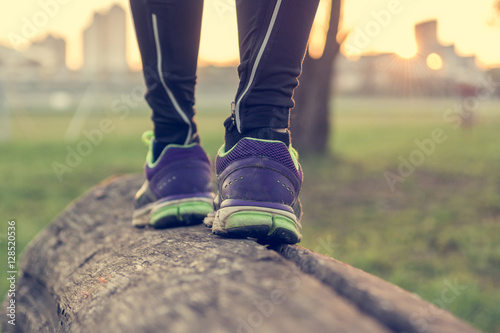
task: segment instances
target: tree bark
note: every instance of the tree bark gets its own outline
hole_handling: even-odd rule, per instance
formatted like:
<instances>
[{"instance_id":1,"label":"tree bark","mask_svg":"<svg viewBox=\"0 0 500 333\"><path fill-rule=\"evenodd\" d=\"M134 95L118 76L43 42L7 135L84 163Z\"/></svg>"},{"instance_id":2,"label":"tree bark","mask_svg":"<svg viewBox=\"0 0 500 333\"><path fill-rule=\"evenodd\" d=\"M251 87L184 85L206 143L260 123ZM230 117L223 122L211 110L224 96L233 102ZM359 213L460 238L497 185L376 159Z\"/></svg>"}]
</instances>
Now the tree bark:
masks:
<instances>
[{"instance_id":1,"label":"tree bark","mask_svg":"<svg viewBox=\"0 0 500 333\"><path fill-rule=\"evenodd\" d=\"M97 186L66 209L57 220L36 237L23 253L15 300L16 317L15 326L8 323L9 317L4 313L1 317L3 332L300 332L477 332L448 313L382 280L342 263L296 246L267 247L247 239L227 239L216 236L203 226L159 230L134 228L131 224L131 200L144 179L139 176L115 178ZM4 311L11 302L7 297L2 306Z\"/></svg>"},{"instance_id":2,"label":"tree bark","mask_svg":"<svg viewBox=\"0 0 500 333\"><path fill-rule=\"evenodd\" d=\"M300 83L296 89L294 94L295 106L291 114L291 130L293 141L293 145L298 148L301 154L314 153L324 153L327 148L329 137L331 131L330 126L331 101L333 92L334 60L339 51L340 46L337 40L337 36L341 12L341 0L332 0L330 14L329 26L325 43L323 55L317 59L313 59L307 51L305 57L303 64L303 70L299 79Z\"/></svg>"}]
</instances>

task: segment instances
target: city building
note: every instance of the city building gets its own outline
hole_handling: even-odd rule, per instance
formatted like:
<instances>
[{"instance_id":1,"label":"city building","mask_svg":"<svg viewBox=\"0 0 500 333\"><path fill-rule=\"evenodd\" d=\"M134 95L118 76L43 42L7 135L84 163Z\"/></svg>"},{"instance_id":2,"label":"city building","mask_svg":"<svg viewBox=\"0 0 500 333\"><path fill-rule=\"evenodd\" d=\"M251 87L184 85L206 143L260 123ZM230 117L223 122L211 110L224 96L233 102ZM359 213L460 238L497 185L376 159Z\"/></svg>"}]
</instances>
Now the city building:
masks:
<instances>
[{"instance_id":1,"label":"city building","mask_svg":"<svg viewBox=\"0 0 500 333\"><path fill-rule=\"evenodd\" d=\"M417 41L418 51L418 56L426 60L426 63L430 69L434 70L436 75L451 82L462 83L468 83L475 84L484 73L476 64L475 56L461 56L457 54L454 45L442 45L439 41L437 37L438 22L436 20L426 21L415 26L415 36ZM424 73L424 77L429 75Z\"/></svg>"},{"instance_id":2,"label":"city building","mask_svg":"<svg viewBox=\"0 0 500 333\"><path fill-rule=\"evenodd\" d=\"M122 7L115 5L105 14L95 13L91 24L83 31L83 43L84 61L82 71L88 74L96 75L97 74L122 73L128 72L129 68L126 59L126 29L125 12Z\"/></svg>"},{"instance_id":3,"label":"city building","mask_svg":"<svg viewBox=\"0 0 500 333\"><path fill-rule=\"evenodd\" d=\"M475 56L461 56L457 54L454 45L443 45L438 39L437 34L438 22L434 20L415 25L415 34L418 50L416 57L404 59L395 54L387 53L362 56L353 62L340 54L336 60L336 82L335 86L337 93L358 94L413 95L433 96L452 95L457 93L457 87L465 84L473 86L479 84L485 73L476 64Z\"/></svg>"},{"instance_id":4,"label":"city building","mask_svg":"<svg viewBox=\"0 0 500 333\"><path fill-rule=\"evenodd\" d=\"M29 48L24 54L26 58L39 63L42 69L42 75L52 75L63 72L67 70L66 63L66 43L64 39L56 37L52 35L48 35L45 39L36 41L33 42Z\"/></svg>"}]
</instances>

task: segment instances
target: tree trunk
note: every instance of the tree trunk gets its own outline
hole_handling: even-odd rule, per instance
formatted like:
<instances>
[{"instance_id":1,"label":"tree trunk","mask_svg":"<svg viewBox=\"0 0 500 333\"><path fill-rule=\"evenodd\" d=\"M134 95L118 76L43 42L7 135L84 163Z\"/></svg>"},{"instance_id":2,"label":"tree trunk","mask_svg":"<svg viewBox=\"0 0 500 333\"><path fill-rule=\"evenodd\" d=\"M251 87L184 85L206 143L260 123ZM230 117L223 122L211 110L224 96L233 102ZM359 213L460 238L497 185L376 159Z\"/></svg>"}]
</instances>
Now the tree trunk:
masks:
<instances>
[{"instance_id":1,"label":"tree trunk","mask_svg":"<svg viewBox=\"0 0 500 333\"><path fill-rule=\"evenodd\" d=\"M229 239L216 236L203 226L159 230L133 228L131 222L133 196L144 180L142 176L115 178L96 187L72 204L26 248L22 256L13 312L6 312L13 298L5 297L1 319L3 332L253 332L409 332L478 332L449 314L378 278L335 260L296 246L267 247L248 239Z\"/></svg>"},{"instance_id":2,"label":"tree trunk","mask_svg":"<svg viewBox=\"0 0 500 333\"><path fill-rule=\"evenodd\" d=\"M326 39L323 55L317 59L313 59L307 51L303 64L303 69L302 74L299 79L300 84L295 91L294 97L295 101L295 106L291 114L291 131L293 139L293 144L302 154L307 153L324 153L327 148L330 131L330 120L329 114L331 109L330 104L332 97L332 90L334 70L334 60L339 51L339 44L337 41L337 36L340 18L341 4L341 0L332 0L330 14L329 27Z\"/></svg>"}]
</instances>

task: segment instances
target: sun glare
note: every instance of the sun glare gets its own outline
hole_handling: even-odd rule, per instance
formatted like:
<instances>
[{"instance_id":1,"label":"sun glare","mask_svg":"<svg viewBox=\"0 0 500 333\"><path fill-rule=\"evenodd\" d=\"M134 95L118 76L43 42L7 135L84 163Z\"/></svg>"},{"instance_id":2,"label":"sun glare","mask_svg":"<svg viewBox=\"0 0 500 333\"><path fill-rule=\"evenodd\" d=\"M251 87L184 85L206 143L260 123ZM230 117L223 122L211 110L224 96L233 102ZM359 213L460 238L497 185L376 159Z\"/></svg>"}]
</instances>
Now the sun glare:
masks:
<instances>
[{"instance_id":1,"label":"sun glare","mask_svg":"<svg viewBox=\"0 0 500 333\"><path fill-rule=\"evenodd\" d=\"M432 54L429 54L426 60L427 66L431 69L436 71L441 69L443 66L443 62L441 56L435 53L430 53Z\"/></svg>"},{"instance_id":2,"label":"sun glare","mask_svg":"<svg viewBox=\"0 0 500 333\"><path fill-rule=\"evenodd\" d=\"M417 46L414 36L413 38L409 38L401 32L401 35L398 35L398 41L394 43L394 52L400 57L404 59L409 59L414 58L417 54Z\"/></svg>"},{"instance_id":3,"label":"sun glare","mask_svg":"<svg viewBox=\"0 0 500 333\"><path fill-rule=\"evenodd\" d=\"M328 29L331 4L326 1L321 1L312 27L311 34L309 41L309 54L312 58L317 59L321 57L323 53Z\"/></svg>"},{"instance_id":4,"label":"sun glare","mask_svg":"<svg viewBox=\"0 0 500 333\"><path fill-rule=\"evenodd\" d=\"M496 67L500 58L500 49L495 42L498 38L498 27L488 26L485 21L485 10L491 10L491 6L482 6L494 0L482 0L475 2L446 0L438 1L424 0L403 5L401 0L402 15L387 15L391 1L385 0L345 0L342 4L343 10L339 38L343 41L341 53L350 58L376 53L394 53L401 58L410 59L416 57L417 49L413 25L428 19L439 19L439 40L445 45L454 44L457 51L474 56L486 67ZM40 13L45 15L45 9L38 5L38 0L26 0L13 3L0 22L0 44L9 46L13 43L8 36L13 33L28 39L42 39L49 33L65 39L67 44L66 62L68 67L74 70L81 68L83 61L83 50L82 31L90 24L95 11L106 12L114 2L125 8L127 24L127 60L131 68L137 70L142 68L129 7L129 0L96 0L78 1L73 5L64 7L64 15L60 14L42 26L31 27L33 23L22 20L31 20ZM214 65L235 65L239 62L236 6L232 0L217 0L204 7L202 36L199 54L201 64ZM331 0L321 0L309 42L309 54L314 58L320 58L323 52L327 31ZM433 70L439 70L446 65L438 54L432 54L426 59L428 67ZM450 4L457 4L457 13L449 15ZM463 25L463 17L468 17L471 24ZM429 6L432 2L433 11L429 11ZM378 32L374 33L373 26ZM348 34L347 39L342 38Z\"/></svg>"},{"instance_id":5,"label":"sun glare","mask_svg":"<svg viewBox=\"0 0 500 333\"><path fill-rule=\"evenodd\" d=\"M404 59L410 59L415 57L417 53L417 52L416 48L404 48L406 49L397 50L396 53L398 56Z\"/></svg>"}]
</instances>

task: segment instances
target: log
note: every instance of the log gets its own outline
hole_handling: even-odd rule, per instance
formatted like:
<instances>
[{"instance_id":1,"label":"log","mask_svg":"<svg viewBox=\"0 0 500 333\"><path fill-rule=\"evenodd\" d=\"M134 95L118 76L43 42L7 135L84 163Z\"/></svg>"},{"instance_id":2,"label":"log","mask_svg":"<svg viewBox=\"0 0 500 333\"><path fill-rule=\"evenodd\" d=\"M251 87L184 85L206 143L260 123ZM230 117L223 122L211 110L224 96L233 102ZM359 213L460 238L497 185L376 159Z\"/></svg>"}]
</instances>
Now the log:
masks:
<instances>
[{"instance_id":1,"label":"log","mask_svg":"<svg viewBox=\"0 0 500 333\"><path fill-rule=\"evenodd\" d=\"M335 260L297 246L265 246L249 239L228 239L214 235L203 225L162 230L133 228L131 224L132 197L143 181L142 176L123 176L111 179L95 187L73 203L49 226L32 241L22 255L16 300L16 326L9 324L7 316L2 316L2 328L4 332L295 332L478 332L462 321L407 292L376 277Z\"/></svg>"}]
</instances>

